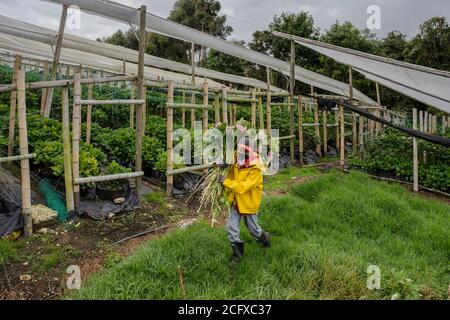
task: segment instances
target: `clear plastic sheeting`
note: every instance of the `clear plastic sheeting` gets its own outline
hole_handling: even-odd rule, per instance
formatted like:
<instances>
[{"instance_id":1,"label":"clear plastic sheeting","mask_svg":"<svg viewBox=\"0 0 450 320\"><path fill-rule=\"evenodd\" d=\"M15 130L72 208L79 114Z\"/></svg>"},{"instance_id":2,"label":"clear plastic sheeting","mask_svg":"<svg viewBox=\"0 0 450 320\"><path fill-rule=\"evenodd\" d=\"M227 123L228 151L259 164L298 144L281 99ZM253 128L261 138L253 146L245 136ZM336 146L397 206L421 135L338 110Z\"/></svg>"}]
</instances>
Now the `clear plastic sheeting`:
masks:
<instances>
[{"instance_id":1,"label":"clear plastic sheeting","mask_svg":"<svg viewBox=\"0 0 450 320\"><path fill-rule=\"evenodd\" d=\"M125 74L124 71L124 65L123 61L109 58L94 54L86 53L70 49L62 49L60 57L60 62L65 64L80 65L97 69L101 69L112 73L132 75L137 73L137 65L132 63L125 62ZM15 37L14 36L6 35L0 33L0 49L19 54L24 55L30 58L44 60L53 60L53 51L51 46L34 41ZM145 67L144 72L147 79L155 81L162 79L182 84L191 82L191 77L186 75L167 71L149 67ZM206 81L211 88L221 88L223 85L207 78ZM196 79L197 83L203 83L206 79L197 77Z\"/></svg>"},{"instance_id":2,"label":"clear plastic sheeting","mask_svg":"<svg viewBox=\"0 0 450 320\"><path fill-rule=\"evenodd\" d=\"M289 63L259 52L234 44L188 27L160 17L153 14L147 13L146 22L147 30L158 34L204 46L254 63L274 69L286 75L290 75L290 65ZM89 13L127 23L139 25L139 10L131 7L114 2L105 0L45 0L45 1L69 6L74 5L78 6L80 9ZM300 67L296 65L295 72L296 80L339 95L349 96L349 88L347 84L338 81ZM375 105L374 101L355 88L353 91L354 98L362 102ZM151 12L151 6L146 9Z\"/></svg>"},{"instance_id":3,"label":"clear plastic sheeting","mask_svg":"<svg viewBox=\"0 0 450 320\"><path fill-rule=\"evenodd\" d=\"M63 39L62 46L64 50L68 49L77 50L81 57L86 56L90 53L137 64L138 60L138 51L119 46L91 40L65 33ZM2 33L29 40L33 40L48 45L55 45L57 37L57 31L41 27L18 20L0 15L0 32ZM195 72L197 76L245 85L265 90L267 86L265 82L256 79L238 76L198 67L196 67ZM186 74L192 74L192 67L189 65L146 54L144 61L145 65L169 70ZM272 85L271 90L275 92L285 91ZM182 79L187 83L191 83L191 77L187 78ZM200 80L196 80L196 83L202 83L203 79Z\"/></svg>"},{"instance_id":4,"label":"clear plastic sheeting","mask_svg":"<svg viewBox=\"0 0 450 320\"><path fill-rule=\"evenodd\" d=\"M353 69L359 72L369 79L427 105L432 106L450 114L450 72L443 71L398 61L341 47L277 32L277 35L293 40L302 45L327 56L339 62L353 67Z\"/></svg>"}]
</instances>

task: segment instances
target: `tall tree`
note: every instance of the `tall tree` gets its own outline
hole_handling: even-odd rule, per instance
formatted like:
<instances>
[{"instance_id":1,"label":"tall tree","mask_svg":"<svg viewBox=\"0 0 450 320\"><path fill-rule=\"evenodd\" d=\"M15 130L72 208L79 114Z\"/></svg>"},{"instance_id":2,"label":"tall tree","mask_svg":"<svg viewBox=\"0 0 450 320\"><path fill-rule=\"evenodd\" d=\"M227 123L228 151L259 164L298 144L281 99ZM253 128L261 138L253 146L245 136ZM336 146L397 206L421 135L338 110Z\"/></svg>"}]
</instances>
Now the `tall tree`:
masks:
<instances>
[{"instance_id":1,"label":"tall tree","mask_svg":"<svg viewBox=\"0 0 450 320\"><path fill-rule=\"evenodd\" d=\"M319 29L314 25L314 21L311 15L304 11L297 13L283 13L280 15L275 15L267 30L262 30L254 32L252 41L250 44L250 48L257 51L268 54L285 61L290 61L290 41L273 35L271 32L276 31L287 33L306 38L317 39L319 34ZM318 55L313 51L296 44L296 64L309 69L313 68L318 63ZM248 73L265 81L266 77L266 69L254 65L252 69ZM281 87L286 88L287 79L282 75L275 73L273 79L273 83Z\"/></svg>"},{"instance_id":2,"label":"tall tree","mask_svg":"<svg viewBox=\"0 0 450 320\"><path fill-rule=\"evenodd\" d=\"M410 62L438 69L446 70L450 70L450 28L445 17L433 17L423 23L420 27L420 32L410 43L408 47L408 58Z\"/></svg>"},{"instance_id":3,"label":"tall tree","mask_svg":"<svg viewBox=\"0 0 450 320\"><path fill-rule=\"evenodd\" d=\"M223 39L230 35L233 30L230 26L226 25L226 16L218 14L221 8L220 2L215 0L178 0L175 4L168 18L173 21ZM149 39L148 52L157 56L162 56L182 62L189 62L190 58L190 44L182 41L171 39L154 34L150 34ZM206 59L206 48L200 48L200 59L203 64Z\"/></svg>"},{"instance_id":4,"label":"tall tree","mask_svg":"<svg viewBox=\"0 0 450 320\"><path fill-rule=\"evenodd\" d=\"M250 63L246 61L213 49L211 49L208 54L208 57L206 65L206 68L227 73L241 76L245 76ZM245 47L246 45L245 41L238 41L234 40L232 43Z\"/></svg>"}]
</instances>

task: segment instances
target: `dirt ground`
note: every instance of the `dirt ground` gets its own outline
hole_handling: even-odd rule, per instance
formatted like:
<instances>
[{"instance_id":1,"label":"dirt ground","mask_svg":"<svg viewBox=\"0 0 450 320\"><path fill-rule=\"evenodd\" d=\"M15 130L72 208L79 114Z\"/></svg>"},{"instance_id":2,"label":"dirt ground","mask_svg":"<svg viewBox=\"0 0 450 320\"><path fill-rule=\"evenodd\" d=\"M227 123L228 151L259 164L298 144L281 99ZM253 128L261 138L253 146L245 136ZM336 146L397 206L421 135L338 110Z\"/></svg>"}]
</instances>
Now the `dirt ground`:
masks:
<instances>
[{"instance_id":1,"label":"dirt ground","mask_svg":"<svg viewBox=\"0 0 450 320\"><path fill-rule=\"evenodd\" d=\"M37 300L58 299L64 296L67 292L66 286L67 276L66 270L69 265L80 266L82 281L106 267L117 263L130 254L143 243L153 238L158 237L172 229L178 228L180 224L191 219L199 218L199 214L195 210L195 203L186 204L186 198L165 199L164 204L144 202L141 209L121 214L105 220L96 221L85 218L63 225L57 223L35 228L35 235L29 239L22 239L17 242L16 257L0 266L0 299L33 299ZM115 242L142 232L156 229L156 231L116 244Z\"/></svg>"}]
</instances>

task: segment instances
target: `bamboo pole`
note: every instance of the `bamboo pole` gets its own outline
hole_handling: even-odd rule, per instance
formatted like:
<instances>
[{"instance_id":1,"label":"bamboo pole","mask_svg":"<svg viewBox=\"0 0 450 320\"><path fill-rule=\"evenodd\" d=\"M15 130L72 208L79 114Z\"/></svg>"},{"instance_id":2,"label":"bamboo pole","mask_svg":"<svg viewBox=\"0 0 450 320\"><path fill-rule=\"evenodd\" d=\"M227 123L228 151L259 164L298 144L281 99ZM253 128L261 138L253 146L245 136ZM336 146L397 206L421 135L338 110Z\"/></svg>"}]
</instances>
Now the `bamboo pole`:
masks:
<instances>
[{"instance_id":1,"label":"bamboo pole","mask_svg":"<svg viewBox=\"0 0 450 320\"><path fill-rule=\"evenodd\" d=\"M290 124L290 135L294 137L290 139L290 158L292 165L295 161L295 156L294 147L295 139L294 116L294 103L295 81L295 43L292 39L291 41L290 64L290 86L289 84L290 91L289 102L291 105L289 106Z\"/></svg>"},{"instance_id":2,"label":"bamboo pole","mask_svg":"<svg viewBox=\"0 0 450 320\"><path fill-rule=\"evenodd\" d=\"M222 115L223 123L226 124L228 123L228 118L227 101L227 89L225 86L222 90Z\"/></svg>"},{"instance_id":3,"label":"bamboo pole","mask_svg":"<svg viewBox=\"0 0 450 320\"><path fill-rule=\"evenodd\" d=\"M324 155L325 157L328 151L328 141L327 124L327 112L325 111L323 111L323 147Z\"/></svg>"},{"instance_id":4,"label":"bamboo pole","mask_svg":"<svg viewBox=\"0 0 450 320\"><path fill-rule=\"evenodd\" d=\"M447 128L446 123L446 117L444 114L442 117L442 134L445 134L446 132L446 126Z\"/></svg>"},{"instance_id":5,"label":"bamboo pole","mask_svg":"<svg viewBox=\"0 0 450 320\"><path fill-rule=\"evenodd\" d=\"M263 105L262 96L260 95L258 95L258 107L259 117L258 115L259 121L259 129L264 129L264 116Z\"/></svg>"},{"instance_id":6,"label":"bamboo pole","mask_svg":"<svg viewBox=\"0 0 450 320\"><path fill-rule=\"evenodd\" d=\"M47 88L46 90L45 88L41 90L41 97L40 112L41 116L43 115L45 107L47 94ZM49 64L48 61L44 61L42 82L43 81L47 81L48 79L49 68Z\"/></svg>"},{"instance_id":7,"label":"bamboo pole","mask_svg":"<svg viewBox=\"0 0 450 320\"><path fill-rule=\"evenodd\" d=\"M375 82L376 86L377 104L378 108L381 108L381 99L379 83L377 82ZM377 135L380 133L381 129L381 123L377 122L376 121L375 128L375 134ZM380 114L380 110L376 110L376 116L378 117L382 116Z\"/></svg>"},{"instance_id":8,"label":"bamboo pole","mask_svg":"<svg viewBox=\"0 0 450 320\"><path fill-rule=\"evenodd\" d=\"M67 211L71 212L75 210L73 188L72 165L71 149L70 136L70 117L68 87L63 87L61 92L62 100L62 130L63 138L64 172L65 185L66 203Z\"/></svg>"},{"instance_id":9,"label":"bamboo pole","mask_svg":"<svg viewBox=\"0 0 450 320\"><path fill-rule=\"evenodd\" d=\"M252 99L253 100L251 103L251 126L252 128L256 128L256 102L258 101L256 98L256 90L254 87L251 91Z\"/></svg>"},{"instance_id":10,"label":"bamboo pole","mask_svg":"<svg viewBox=\"0 0 450 320\"><path fill-rule=\"evenodd\" d=\"M300 165L303 166L304 164L303 158L304 150L303 131L303 113L302 100L302 96L298 96L298 103L297 107L298 111L298 124L299 144L299 155Z\"/></svg>"},{"instance_id":11,"label":"bamboo pole","mask_svg":"<svg viewBox=\"0 0 450 320\"><path fill-rule=\"evenodd\" d=\"M436 134L437 130L437 116L435 115L434 114L432 119L433 123L433 134Z\"/></svg>"},{"instance_id":12,"label":"bamboo pole","mask_svg":"<svg viewBox=\"0 0 450 320\"><path fill-rule=\"evenodd\" d=\"M25 74L24 70L18 70L17 77L17 82L18 90L17 94L18 106L18 123L20 147L20 155L25 156L29 155L28 146L27 126L26 117L26 106L25 83ZM27 237L31 236L33 232L31 209L31 191L29 158L24 158L21 162L21 183L22 205L22 212L24 219L24 235Z\"/></svg>"},{"instance_id":13,"label":"bamboo pole","mask_svg":"<svg viewBox=\"0 0 450 320\"><path fill-rule=\"evenodd\" d=\"M191 43L191 66L192 76L191 85L194 86L195 86L195 44L193 43ZM190 119L191 125L191 129L194 129L196 116L195 114L195 110L191 109L191 114L190 112L191 117ZM191 101L192 105L196 103L195 92L192 92Z\"/></svg>"},{"instance_id":14,"label":"bamboo pole","mask_svg":"<svg viewBox=\"0 0 450 320\"><path fill-rule=\"evenodd\" d=\"M181 122L182 128L185 128L186 126L186 115L185 108L182 108L181 113ZM182 90L182 103L186 103L186 94L185 90Z\"/></svg>"},{"instance_id":15,"label":"bamboo pole","mask_svg":"<svg viewBox=\"0 0 450 320\"><path fill-rule=\"evenodd\" d=\"M25 87L27 91L28 90L48 88L55 88L60 87L69 86L74 84L74 80L70 79L66 79L64 80L41 81L26 83ZM81 79L81 85L92 84L98 84L115 82L122 81L132 81L136 79L136 76L132 75L133 76L114 76L103 78ZM17 90L17 85L8 85L0 88L0 93L12 92Z\"/></svg>"},{"instance_id":16,"label":"bamboo pole","mask_svg":"<svg viewBox=\"0 0 450 320\"><path fill-rule=\"evenodd\" d=\"M353 153L356 153L358 149L358 145L357 126L357 118L356 113L352 112L352 120L353 118L352 125L352 143Z\"/></svg>"},{"instance_id":17,"label":"bamboo pole","mask_svg":"<svg viewBox=\"0 0 450 320\"><path fill-rule=\"evenodd\" d=\"M364 119L365 118L360 115L359 118L359 138L358 136L359 149L360 159L362 156L362 154L364 150L364 127L365 123Z\"/></svg>"},{"instance_id":18,"label":"bamboo pole","mask_svg":"<svg viewBox=\"0 0 450 320\"><path fill-rule=\"evenodd\" d=\"M344 109L342 105L339 106L340 112L340 149L339 147L340 153L340 165L341 165L343 169L345 165L345 127L344 120L345 122L344 115Z\"/></svg>"},{"instance_id":19,"label":"bamboo pole","mask_svg":"<svg viewBox=\"0 0 450 320\"><path fill-rule=\"evenodd\" d=\"M137 99L144 100L144 104L136 104L136 118L135 159L135 172L142 172L142 142L144 131L144 113L146 94L144 72L144 64L146 41L146 18L147 14L146 11L147 7L144 5L140 7L139 32L138 34L139 38L138 73L137 80ZM141 196L141 177L136 177L136 191L140 204Z\"/></svg>"},{"instance_id":20,"label":"bamboo pole","mask_svg":"<svg viewBox=\"0 0 450 320\"><path fill-rule=\"evenodd\" d=\"M169 104L167 108L167 119L166 123L167 127L167 172L169 173L173 171L173 109L170 105L170 103L173 103L173 99L174 89L173 82L169 82L167 99ZM166 192L168 196L172 196L173 186L173 174L167 174Z\"/></svg>"},{"instance_id":21,"label":"bamboo pole","mask_svg":"<svg viewBox=\"0 0 450 320\"><path fill-rule=\"evenodd\" d=\"M429 118L427 109L424 113L424 127L423 129L425 133L430 133L428 132L428 128Z\"/></svg>"},{"instance_id":22,"label":"bamboo pole","mask_svg":"<svg viewBox=\"0 0 450 320\"><path fill-rule=\"evenodd\" d=\"M214 95L214 108L215 120L215 124L220 123L221 119L220 114L220 96L218 92L215 92Z\"/></svg>"},{"instance_id":23,"label":"bamboo pole","mask_svg":"<svg viewBox=\"0 0 450 320\"><path fill-rule=\"evenodd\" d=\"M130 106L129 115L129 120L130 128L133 129L134 129L134 120L135 108L135 104L131 104ZM135 99L135 93L136 87L134 83L133 83L131 87L130 99L133 100Z\"/></svg>"},{"instance_id":24,"label":"bamboo pole","mask_svg":"<svg viewBox=\"0 0 450 320\"><path fill-rule=\"evenodd\" d=\"M51 74L51 81L56 79L60 56L65 27L67 15L68 5L63 5L58 33L57 38L52 67ZM47 118L50 116L51 106L53 98L53 88L49 88L47 91L46 100L45 106L43 112L43 117Z\"/></svg>"},{"instance_id":25,"label":"bamboo pole","mask_svg":"<svg viewBox=\"0 0 450 320\"><path fill-rule=\"evenodd\" d=\"M76 103L81 97L81 85L80 80L81 76L81 72L80 68L76 68L74 72L74 82L73 103L72 126L72 172L73 180L79 179L79 163L80 141L81 119L81 105ZM75 209L78 209L80 201L80 189L79 185L75 184L73 185L74 201Z\"/></svg>"},{"instance_id":26,"label":"bamboo pole","mask_svg":"<svg viewBox=\"0 0 450 320\"><path fill-rule=\"evenodd\" d=\"M10 97L10 103L9 124L8 141L8 145L7 156L13 156L14 152L15 130L15 125L17 109L17 92L11 92ZM17 84L17 77L18 73L21 69L21 57L16 54L13 71L12 84Z\"/></svg>"},{"instance_id":27,"label":"bamboo pole","mask_svg":"<svg viewBox=\"0 0 450 320\"><path fill-rule=\"evenodd\" d=\"M10 162L14 161L18 161L26 159L31 159L36 157L36 156L35 152L34 154L25 155L25 156L18 155L14 156L2 157L0 159L0 163Z\"/></svg>"},{"instance_id":28,"label":"bamboo pole","mask_svg":"<svg viewBox=\"0 0 450 320\"><path fill-rule=\"evenodd\" d=\"M266 118L267 124L267 132L269 136L269 140L272 136L272 132L271 113L271 85L270 72L270 68L266 66L267 82L266 101L266 114L267 120Z\"/></svg>"},{"instance_id":29,"label":"bamboo pole","mask_svg":"<svg viewBox=\"0 0 450 320\"><path fill-rule=\"evenodd\" d=\"M315 130L315 134L319 142L316 145L316 153L320 158L322 155L321 151L321 147L320 138L321 140L320 133L320 127L317 125L314 126ZM314 106L314 122L315 124L319 124L319 117L318 106L316 103Z\"/></svg>"},{"instance_id":30,"label":"bamboo pole","mask_svg":"<svg viewBox=\"0 0 450 320\"><path fill-rule=\"evenodd\" d=\"M237 105L235 104L233 104L233 125L236 125L237 121Z\"/></svg>"},{"instance_id":31,"label":"bamboo pole","mask_svg":"<svg viewBox=\"0 0 450 320\"><path fill-rule=\"evenodd\" d=\"M340 142L339 133L339 110L336 104L335 117L335 139L336 151L340 150L339 149Z\"/></svg>"},{"instance_id":32,"label":"bamboo pole","mask_svg":"<svg viewBox=\"0 0 450 320\"><path fill-rule=\"evenodd\" d=\"M413 188L415 192L419 191L418 170L418 146L416 137L413 137ZM413 130L417 130L417 109L413 107Z\"/></svg>"},{"instance_id":33,"label":"bamboo pole","mask_svg":"<svg viewBox=\"0 0 450 320\"><path fill-rule=\"evenodd\" d=\"M423 112L421 109L419 112L419 129L422 133L424 130Z\"/></svg>"},{"instance_id":34,"label":"bamboo pole","mask_svg":"<svg viewBox=\"0 0 450 320\"><path fill-rule=\"evenodd\" d=\"M98 176L86 177L75 179L74 182L77 185L87 184L91 183L95 183L113 181L119 180L136 178L144 176L144 172L140 171L141 172L137 172L121 173L108 175Z\"/></svg>"},{"instance_id":35,"label":"bamboo pole","mask_svg":"<svg viewBox=\"0 0 450 320\"><path fill-rule=\"evenodd\" d=\"M208 106L209 100L208 82L204 82L203 87L203 102L204 110L203 108L202 127L203 135L205 135L208 129L208 110L209 104Z\"/></svg>"},{"instance_id":36,"label":"bamboo pole","mask_svg":"<svg viewBox=\"0 0 450 320\"><path fill-rule=\"evenodd\" d=\"M91 132L92 112L92 104L88 104L87 106L87 110L86 129L86 143L89 144L90 144L91 138ZM92 100L93 98L93 85L91 84L89 85L88 86L88 100ZM89 78L92 78L93 76L92 69L89 69Z\"/></svg>"}]
</instances>

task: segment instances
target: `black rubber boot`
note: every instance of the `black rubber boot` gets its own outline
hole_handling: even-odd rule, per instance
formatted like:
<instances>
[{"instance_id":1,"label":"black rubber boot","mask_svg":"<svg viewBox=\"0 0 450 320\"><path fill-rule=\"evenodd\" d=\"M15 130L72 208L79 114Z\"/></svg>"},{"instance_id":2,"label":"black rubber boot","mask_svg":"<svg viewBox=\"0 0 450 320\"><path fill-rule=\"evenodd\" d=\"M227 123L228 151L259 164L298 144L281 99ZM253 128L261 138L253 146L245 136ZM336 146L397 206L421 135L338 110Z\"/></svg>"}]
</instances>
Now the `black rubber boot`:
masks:
<instances>
[{"instance_id":1,"label":"black rubber boot","mask_svg":"<svg viewBox=\"0 0 450 320\"><path fill-rule=\"evenodd\" d=\"M270 239L270 234L267 232L263 231L259 239L257 240L266 248L267 248L271 246Z\"/></svg>"},{"instance_id":2,"label":"black rubber boot","mask_svg":"<svg viewBox=\"0 0 450 320\"><path fill-rule=\"evenodd\" d=\"M232 248L232 260L237 261L238 261L243 257L244 253L244 242L236 242L231 244Z\"/></svg>"}]
</instances>

